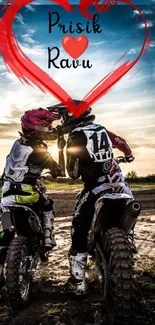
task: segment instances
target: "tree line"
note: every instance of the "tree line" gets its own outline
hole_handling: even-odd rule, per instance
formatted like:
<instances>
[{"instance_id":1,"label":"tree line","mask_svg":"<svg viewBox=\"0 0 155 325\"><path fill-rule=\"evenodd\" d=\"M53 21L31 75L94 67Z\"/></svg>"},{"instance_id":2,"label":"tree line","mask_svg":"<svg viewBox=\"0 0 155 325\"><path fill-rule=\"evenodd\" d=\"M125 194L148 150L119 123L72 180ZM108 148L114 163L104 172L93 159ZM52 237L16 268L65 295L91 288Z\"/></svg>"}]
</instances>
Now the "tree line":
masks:
<instances>
[{"instance_id":1,"label":"tree line","mask_svg":"<svg viewBox=\"0 0 155 325\"><path fill-rule=\"evenodd\" d=\"M155 183L155 174L151 174L143 177L144 176L138 176L136 172L135 171L131 171L127 173L125 177L126 181L130 183Z\"/></svg>"}]
</instances>

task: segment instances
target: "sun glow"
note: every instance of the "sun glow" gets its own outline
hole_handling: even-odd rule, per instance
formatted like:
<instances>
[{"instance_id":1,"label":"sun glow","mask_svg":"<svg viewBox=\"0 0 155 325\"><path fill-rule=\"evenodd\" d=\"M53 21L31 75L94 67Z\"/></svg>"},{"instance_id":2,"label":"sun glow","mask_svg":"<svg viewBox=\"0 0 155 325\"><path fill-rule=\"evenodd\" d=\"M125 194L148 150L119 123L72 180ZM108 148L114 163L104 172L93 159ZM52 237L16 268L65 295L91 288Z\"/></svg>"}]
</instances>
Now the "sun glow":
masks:
<instances>
[{"instance_id":1,"label":"sun glow","mask_svg":"<svg viewBox=\"0 0 155 325\"><path fill-rule=\"evenodd\" d=\"M58 158L58 148L56 143L53 144L48 147L49 149L48 150L53 158L56 159Z\"/></svg>"}]
</instances>

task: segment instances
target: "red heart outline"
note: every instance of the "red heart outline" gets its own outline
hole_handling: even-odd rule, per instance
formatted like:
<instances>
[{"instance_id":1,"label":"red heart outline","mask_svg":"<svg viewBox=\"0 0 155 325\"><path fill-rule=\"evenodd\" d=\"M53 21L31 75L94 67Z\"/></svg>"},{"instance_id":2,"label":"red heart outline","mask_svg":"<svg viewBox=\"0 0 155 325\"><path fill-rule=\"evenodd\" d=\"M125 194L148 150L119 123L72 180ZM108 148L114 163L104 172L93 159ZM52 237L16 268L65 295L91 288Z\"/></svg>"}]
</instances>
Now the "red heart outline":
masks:
<instances>
[{"instance_id":1,"label":"red heart outline","mask_svg":"<svg viewBox=\"0 0 155 325\"><path fill-rule=\"evenodd\" d=\"M99 82L83 99L84 103L79 104L77 105L67 92L59 85L46 73L27 57L21 49L12 30L12 26L14 18L20 9L27 4L36 1L34 0L9 0L6 4L1 10L5 10L9 3L10 5L4 13L0 22L0 50L5 64L7 68L13 72L21 81L32 86L31 83L37 86L43 93L48 92L55 96L59 101L63 104L77 117L78 117L90 106L109 91L138 61L142 54L146 49L150 41L146 21L144 16L138 7L128 0L120 0L120 1L128 4L138 11L140 15L143 20L145 28L144 36L144 40L139 54L134 61L130 62L129 60L124 63L116 69L112 71ZM69 4L67 0L48 0L54 2L63 7L67 11L74 11L74 8ZM81 12L82 10L82 4L90 3L87 7L98 0L81 0L79 4Z\"/></svg>"}]
</instances>

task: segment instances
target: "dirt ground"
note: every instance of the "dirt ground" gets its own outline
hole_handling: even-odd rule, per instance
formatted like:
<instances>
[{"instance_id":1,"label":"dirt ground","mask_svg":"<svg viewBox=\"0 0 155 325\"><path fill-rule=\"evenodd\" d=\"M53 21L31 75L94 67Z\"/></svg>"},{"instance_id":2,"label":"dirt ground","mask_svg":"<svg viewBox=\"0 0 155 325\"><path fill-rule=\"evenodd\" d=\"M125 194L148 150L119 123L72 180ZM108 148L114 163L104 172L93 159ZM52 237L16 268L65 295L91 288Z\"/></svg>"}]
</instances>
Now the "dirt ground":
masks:
<instances>
[{"instance_id":1,"label":"dirt ground","mask_svg":"<svg viewBox=\"0 0 155 325\"><path fill-rule=\"evenodd\" d=\"M89 260L87 269L87 273L89 289L89 293L84 298L79 298L63 293L63 287L69 275L68 252L70 245L70 229L73 211L75 204L75 199L76 191L69 192L63 191L59 192L49 193L54 198L56 215L55 222L55 233L57 245L52 252L48 263L40 264L35 277L33 286L31 304L17 315L13 316L7 306L7 301L5 292L1 295L0 308L0 325L12 324L33 325L96 325L107 324L107 306L103 303L98 284L93 262ZM134 192L135 198L141 202L142 206L141 214L135 228L135 241L138 249L138 253L135 257L135 270L137 285L137 293L139 301L137 308L137 325L155 325L155 190L138 190Z\"/></svg>"}]
</instances>

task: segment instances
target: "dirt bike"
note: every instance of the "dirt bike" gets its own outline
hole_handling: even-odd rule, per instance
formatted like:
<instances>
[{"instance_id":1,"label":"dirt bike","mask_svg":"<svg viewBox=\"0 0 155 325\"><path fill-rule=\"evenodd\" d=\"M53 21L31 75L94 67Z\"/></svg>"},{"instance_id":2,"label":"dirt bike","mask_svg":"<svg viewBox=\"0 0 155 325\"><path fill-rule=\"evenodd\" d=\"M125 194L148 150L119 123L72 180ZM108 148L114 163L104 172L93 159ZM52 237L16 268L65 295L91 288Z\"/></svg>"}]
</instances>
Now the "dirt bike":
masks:
<instances>
[{"instance_id":1,"label":"dirt bike","mask_svg":"<svg viewBox=\"0 0 155 325\"><path fill-rule=\"evenodd\" d=\"M9 303L14 313L28 304L30 300L32 279L35 272L40 259L43 261L47 260L48 256L48 252L45 251L44 247L43 224L43 219L41 211L34 211L32 205L15 204L17 205L11 205L4 207L8 210L2 213L1 220L2 225L4 232L12 230L16 234L12 240L9 246L7 253L5 264L5 275L6 289L8 297ZM46 187L41 181L37 183L38 190L41 195L45 195Z\"/></svg>"},{"instance_id":2,"label":"dirt bike","mask_svg":"<svg viewBox=\"0 0 155 325\"><path fill-rule=\"evenodd\" d=\"M133 253L127 235L134 225L140 212L141 208L139 201L131 200L130 195L115 192L115 189L112 184L104 184L104 191L102 192L95 205L95 212L89 234L89 252L94 258L98 273L98 277L102 295L105 301L107 298L111 306L110 310L111 322L115 324L132 324L134 308L134 290L135 286L134 282L133 265ZM119 163L125 162L124 157L119 157L115 160Z\"/></svg>"}]
</instances>

